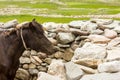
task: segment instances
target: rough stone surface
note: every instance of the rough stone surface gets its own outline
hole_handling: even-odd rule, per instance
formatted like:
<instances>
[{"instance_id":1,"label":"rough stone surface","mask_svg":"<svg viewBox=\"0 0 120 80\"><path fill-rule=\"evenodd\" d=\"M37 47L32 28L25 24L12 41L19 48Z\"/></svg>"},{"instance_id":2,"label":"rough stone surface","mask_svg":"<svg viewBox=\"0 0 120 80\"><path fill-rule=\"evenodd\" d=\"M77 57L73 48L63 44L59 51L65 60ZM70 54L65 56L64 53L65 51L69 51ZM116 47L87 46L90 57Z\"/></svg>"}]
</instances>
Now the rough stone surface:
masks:
<instances>
[{"instance_id":1,"label":"rough stone surface","mask_svg":"<svg viewBox=\"0 0 120 80\"><path fill-rule=\"evenodd\" d=\"M62 80L68 80L66 78L65 67L63 62L61 61L63 60L53 60L49 67L48 68L48 73L55 76L59 76Z\"/></svg>"},{"instance_id":2,"label":"rough stone surface","mask_svg":"<svg viewBox=\"0 0 120 80\"><path fill-rule=\"evenodd\" d=\"M115 47L115 48L110 49L112 50L107 50L107 54L108 54L106 58L107 60L111 60L120 59L120 48L119 47Z\"/></svg>"},{"instance_id":3,"label":"rough stone surface","mask_svg":"<svg viewBox=\"0 0 120 80\"><path fill-rule=\"evenodd\" d=\"M58 33L58 41L61 43L66 44L71 42L74 41L75 37L72 33L65 33L62 32Z\"/></svg>"},{"instance_id":4,"label":"rough stone surface","mask_svg":"<svg viewBox=\"0 0 120 80\"><path fill-rule=\"evenodd\" d=\"M61 80L58 76L54 76L44 72L39 72L38 75L38 79L36 80Z\"/></svg>"},{"instance_id":5,"label":"rough stone surface","mask_svg":"<svg viewBox=\"0 0 120 80\"><path fill-rule=\"evenodd\" d=\"M24 64L25 63L30 63L30 61L31 63L30 58L25 57L21 57L20 59L20 63Z\"/></svg>"},{"instance_id":6,"label":"rough stone surface","mask_svg":"<svg viewBox=\"0 0 120 80\"><path fill-rule=\"evenodd\" d=\"M89 75L86 75L81 78L80 80L97 80L95 79L100 80L120 80L120 75L119 77L120 73L120 72L116 73L102 73L90 75L92 74Z\"/></svg>"},{"instance_id":7,"label":"rough stone surface","mask_svg":"<svg viewBox=\"0 0 120 80\"><path fill-rule=\"evenodd\" d=\"M29 75L28 71L21 68L19 68L16 73L16 78L17 78L21 80L29 80L30 75Z\"/></svg>"},{"instance_id":8,"label":"rough stone surface","mask_svg":"<svg viewBox=\"0 0 120 80\"><path fill-rule=\"evenodd\" d=\"M56 48L57 50L58 51L51 55L47 55L46 53L41 52L37 52L34 50L27 51L27 50L23 52L23 54L20 59L20 67L17 72L15 80L120 80L120 76L119 78L120 72L119 64L120 60L120 32L120 21L116 20L108 19L90 19L92 20L88 20L84 21L85 20L72 21L69 23L61 24L63 23L48 22L43 24L43 28L45 31L45 35L52 43ZM22 26L27 24L29 22L24 22L21 24L19 24L15 27L19 28ZM0 33L3 29L3 25L7 23L1 23L0 21ZM13 23L8 24L12 26Z\"/></svg>"},{"instance_id":9,"label":"rough stone surface","mask_svg":"<svg viewBox=\"0 0 120 80\"><path fill-rule=\"evenodd\" d=\"M84 73L78 66L79 65L72 63L74 62L69 62L65 64L66 71L67 79L68 80L79 80L82 76Z\"/></svg>"},{"instance_id":10,"label":"rough stone surface","mask_svg":"<svg viewBox=\"0 0 120 80\"><path fill-rule=\"evenodd\" d=\"M113 31L114 30L105 29L104 32L105 30L104 35L108 38L112 39L116 37L117 37L117 32Z\"/></svg>"},{"instance_id":11,"label":"rough stone surface","mask_svg":"<svg viewBox=\"0 0 120 80\"><path fill-rule=\"evenodd\" d=\"M111 62L106 62L98 65L98 71L101 72L111 72L111 73L115 72L119 72L120 70L120 61L113 61Z\"/></svg>"},{"instance_id":12,"label":"rough stone surface","mask_svg":"<svg viewBox=\"0 0 120 80\"><path fill-rule=\"evenodd\" d=\"M107 43L111 40L110 39L102 35L97 35L93 34L95 35L89 35L88 38L89 39L93 42L96 43Z\"/></svg>"}]
</instances>

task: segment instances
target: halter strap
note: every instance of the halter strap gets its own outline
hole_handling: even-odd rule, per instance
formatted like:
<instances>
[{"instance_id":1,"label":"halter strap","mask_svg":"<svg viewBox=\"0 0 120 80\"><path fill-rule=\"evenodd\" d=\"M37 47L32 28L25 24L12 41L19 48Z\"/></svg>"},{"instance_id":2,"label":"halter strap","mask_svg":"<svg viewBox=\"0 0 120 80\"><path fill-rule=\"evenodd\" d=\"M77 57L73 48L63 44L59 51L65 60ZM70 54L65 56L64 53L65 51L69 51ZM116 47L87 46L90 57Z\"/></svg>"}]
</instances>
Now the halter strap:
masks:
<instances>
[{"instance_id":1,"label":"halter strap","mask_svg":"<svg viewBox=\"0 0 120 80\"><path fill-rule=\"evenodd\" d=\"M25 41L23 37L22 31L22 27L20 30L20 36L22 40L23 45L26 50L30 50L31 49L27 47Z\"/></svg>"}]
</instances>

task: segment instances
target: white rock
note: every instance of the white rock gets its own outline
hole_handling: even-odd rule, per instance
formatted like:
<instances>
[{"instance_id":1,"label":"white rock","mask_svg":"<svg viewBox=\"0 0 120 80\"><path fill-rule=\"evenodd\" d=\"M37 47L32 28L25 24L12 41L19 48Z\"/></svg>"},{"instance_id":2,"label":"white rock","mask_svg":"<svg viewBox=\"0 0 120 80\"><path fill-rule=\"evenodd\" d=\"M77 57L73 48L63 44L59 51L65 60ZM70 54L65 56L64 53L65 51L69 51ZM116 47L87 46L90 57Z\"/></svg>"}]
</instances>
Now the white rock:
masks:
<instances>
[{"instance_id":1,"label":"white rock","mask_svg":"<svg viewBox=\"0 0 120 80\"><path fill-rule=\"evenodd\" d=\"M62 24L58 24L53 22L49 22L41 24L43 25L43 26L47 31L58 28L62 26Z\"/></svg>"},{"instance_id":2,"label":"white rock","mask_svg":"<svg viewBox=\"0 0 120 80\"><path fill-rule=\"evenodd\" d=\"M91 75L90 73L90 75L86 75L81 78L80 80L120 80L120 72L116 73L105 73L95 74Z\"/></svg>"},{"instance_id":3,"label":"white rock","mask_svg":"<svg viewBox=\"0 0 120 80\"><path fill-rule=\"evenodd\" d=\"M93 42L96 43L107 43L111 40L110 39L102 35L97 35L93 34L95 35L89 35L88 38L89 39Z\"/></svg>"},{"instance_id":4,"label":"white rock","mask_svg":"<svg viewBox=\"0 0 120 80\"><path fill-rule=\"evenodd\" d=\"M77 66L79 65L72 63L74 62L69 62L65 64L66 71L67 79L68 80L77 80L81 78L82 76L83 74L84 76L84 72L80 69L81 68Z\"/></svg>"},{"instance_id":5,"label":"white rock","mask_svg":"<svg viewBox=\"0 0 120 80\"><path fill-rule=\"evenodd\" d=\"M71 42L74 41L75 37L72 33L67 33L62 32L58 33L58 41L63 44L66 44Z\"/></svg>"},{"instance_id":6,"label":"white rock","mask_svg":"<svg viewBox=\"0 0 120 80\"><path fill-rule=\"evenodd\" d=\"M85 21L71 21L68 25L71 27L75 28L79 28L85 24L87 22Z\"/></svg>"},{"instance_id":7,"label":"white rock","mask_svg":"<svg viewBox=\"0 0 120 80\"><path fill-rule=\"evenodd\" d=\"M107 48L108 49L112 49L113 47L117 47L118 44L120 44L120 37L117 37L113 39L108 43Z\"/></svg>"},{"instance_id":8,"label":"white rock","mask_svg":"<svg viewBox=\"0 0 120 80\"><path fill-rule=\"evenodd\" d=\"M40 72L36 69L31 68L30 70L29 68L29 72L31 75L35 75L39 73Z\"/></svg>"},{"instance_id":9,"label":"white rock","mask_svg":"<svg viewBox=\"0 0 120 80\"><path fill-rule=\"evenodd\" d=\"M38 75L38 79L36 80L61 80L58 76L54 76L44 72L39 72Z\"/></svg>"},{"instance_id":10,"label":"white rock","mask_svg":"<svg viewBox=\"0 0 120 80\"><path fill-rule=\"evenodd\" d=\"M112 73L115 72L119 72L120 70L120 61L113 61L111 62L106 62L98 65L98 71L101 72L108 72Z\"/></svg>"},{"instance_id":11,"label":"white rock","mask_svg":"<svg viewBox=\"0 0 120 80\"><path fill-rule=\"evenodd\" d=\"M5 28L11 28L16 27L16 26L18 23L17 19L13 19L15 20L9 21L2 26Z\"/></svg>"},{"instance_id":12,"label":"white rock","mask_svg":"<svg viewBox=\"0 0 120 80\"><path fill-rule=\"evenodd\" d=\"M82 48L77 48L74 52L74 54L73 59L77 59L75 58L80 59L87 58L100 59L104 59L106 55L106 51L105 47L97 45L97 44L88 43L84 44L87 46L83 46ZM89 45L87 45L87 44L88 44Z\"/></svg>"},{"instance_id":13,"label":"white rock","mask_svg":"<svg viewBox=\"0 0 120 80\"><path fill-rule=\"evenodd\" d=\"M113 31L114 30L105 29L104 31L104 35L108 38L112 39L116 37L117 37L117 32Z\"/></svg>"},{"instance_id":14,"label":"white rock","mask_svg":"<svg viewBox=\"0 0 120 80\"><path fill-rule=\"evenodd\" d=\"M49 67L48 68L48 73L52 75L57 76L61 78L61 80L67 80L66 77L65 70L64 66L65 67L63 62L61 61L63 60L52 60L52 61Z\"/></svg>"},{"instance_id":15,"label":"white rock","mask_svg":"<svg viewBox=\"0 0 120 80\"><path fill-rule=\"evenodd\" d=\"M24 64L25 63L31 63L30 59L27 57L21 57L20 59L20 63Z\"/></svg>"},{"instance_id":16,"label":"white rock","mask_svg":"<svg viewBox=\"0 0 120 80\"><path fill-rule=\"evenodd\" d=\"M115 47L110 50L107 50L107 55L106 59L110 61L111 60L113 60L120 59L120 47Z\"/></svg>"},{"instance_id":17,"label":"white rock","mask_svg":"<svg viewBox=\"0 0 120 80\"><path fill-rule=\"evenodd\" d=\"M120 21L114 21L110 24L106 25L101 25L104 27L109 29L113 29L119 33L119 29L120 30L118 27L120 27L119 22L120 24Z\"/></svg>"},{"instance_id":18,"label":"white rock","mask_svg":"<svg viewBox=\"0 0 120 80\"><path fill-rule=\"evenodd\" d=\"M85 24L81 26L80 29L80 30L85 31L92 32L90 31L96 30L97 26L98 28L97 24L93 23L89 21L85 22L87 23L83 23Z\"/></svg>"},{"instance_id":19,"label":"white rock","mask_svg":"<svg viewBox=\"0 0 120 80\"><path fill-rule=\"evenodd\" d=\"M106 24L110 24L114 21L111 19L96 19L94 18L89 21L96 23L97 24L103 24L101 25Z\"/></svg>"}]
</instances>

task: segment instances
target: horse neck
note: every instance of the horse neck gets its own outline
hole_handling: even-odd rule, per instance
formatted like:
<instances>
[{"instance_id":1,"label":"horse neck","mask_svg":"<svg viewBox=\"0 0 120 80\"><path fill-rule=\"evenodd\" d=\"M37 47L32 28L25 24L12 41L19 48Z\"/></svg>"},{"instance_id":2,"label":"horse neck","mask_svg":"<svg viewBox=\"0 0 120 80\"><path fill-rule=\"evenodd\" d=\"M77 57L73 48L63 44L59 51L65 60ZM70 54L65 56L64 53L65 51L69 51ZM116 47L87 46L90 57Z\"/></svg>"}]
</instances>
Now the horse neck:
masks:
<instances>
[{"instance_id":1,"label":"horse neck","mask_svg":"<svg viewBox=\"0 0 120 80\"><path fill-rule=\"evenodd\" d=\"M7 56L8 54L8 57L12 58L19 59L19 58L22 54L25 49L22 42L21 37L16 34L12 34L8 36L7 36L3 42L4 42L4 44L6 51L5 50L6 54Z\"/></svg>"}]
</instances>

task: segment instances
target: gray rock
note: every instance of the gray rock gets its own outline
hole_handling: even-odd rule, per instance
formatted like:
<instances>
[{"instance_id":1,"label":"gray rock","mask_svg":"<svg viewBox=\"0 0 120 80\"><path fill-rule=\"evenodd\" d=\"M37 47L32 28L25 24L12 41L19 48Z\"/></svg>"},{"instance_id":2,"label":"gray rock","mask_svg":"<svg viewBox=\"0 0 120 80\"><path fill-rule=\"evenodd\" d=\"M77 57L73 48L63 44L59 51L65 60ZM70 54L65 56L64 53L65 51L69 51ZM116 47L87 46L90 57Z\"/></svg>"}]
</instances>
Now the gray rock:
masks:
<instances>
[{"instance_id":1,"label":"gray rock","mask_svg":"<svg viewBox=\"0 0 120 80\"><path fill-rule=\"evenodd\" d=\"M14 20L10 21L9 21L3 25L3 28L11 28L16 27L16 26L18 23L17 19Z\"/></svg>"},{"instance_id":2,"label":"gray rock","mask_svg":"<svg viewBox=\"0 0 120 80\"><path fill-rule=\"evenodd\" d=\"M72 33L67 33L62 32L58 33L58 41L63 44L66 44L71 42L74 41L75 37Z\"/></svg>"},{"instance_id":3,"label":"gray rock","mask_svg":"<svg viewBox=\"0 0 120 80\"><path fill-rule=\"evenodd\" d=\"M85 21L71 21L68 25L71 27L75 28L79 28L85 24L87 22Z\"/></svg>"},{"instance_id":4,"label":"gray rock","mask_svg":"<svg viewBox=\"0 0 120 80\"><path fill-rule=\"evenodd\" d=\"M89 39L94 43L108 43L111 39L108 38L102 35L101 35L91 34L93 35L89 35L88 38Z\"/></svg>"},{"instance_id":5,"label":"gray rock","mask_svg":"<svg viewBox=\"0 0 120 80\"><path fill-rule=\"evenodd\" d=\"M101 63L101 59L102 60L106 57L107 53L106 52L106 48L103 46L97 45L99 44L86 43L82 48L78 48L74 51L74 55L71 60L72 61L75 63L90 67L95 68L96 68L99 63Z\"/></svg>"},{"instance_id":6,"label":"gray rock","mask_svg":"<svg viewBox=\"0 0 120 80\"><path fill-rule=\"evenodd\" d=\"M57 76L58 76L62 79L60 80L68 80L66 78L65 67L63 62L61 61L63 60L52 60L51 64L49 65L48 70L47 72L52 75Z\"/></svg>"},{"instance_id":7,"label":"gray rock","mask_svg":"<svg viewBox=\"0 0 120 80\"><path fill-rule=\"evenodd\" d=\"M36 75L40 72L36 69L31 68L30 70L29 68L29 73L32 75Z\"/></svg>"},{"instance_id":8,"label":"gray rock","mask_svg":"<svg viewBox=\"0 0 120 80\"><path fill-rule=\"evenodd\" d=\"M98 25L89 21L86 21L86 23L83 23L85 24L81 26L80 29L80 30L85 31L91 32L92 31L97 29Z\"/></svg>"},{"instance_id":9,"label":"gray rock","mask_svg":"<svg viewBox=\"0 0 120 80\"><path fill-rule=\"evenodd\" d=\"M21 80L29 80L30 75L29 75L28 71L21 68L19 68L16 73L16 78L17 78Z\"/></svg>"},{"instance_id":10,"label":"gray rock","mask_svg":"<svg viewBox=\"0 0 120 80\"><path fill-rule=\"evenodd\" d=\"M31 62L30 58L26 57L21 57L20 59L20 63L23 64L27 63L31 63Z\"/></svg>"},{"instance_id":11,"label":"gray rock","mask_svg":"<svg viewBox=\"0 0 120 80\"><path fill-rule=\"evenodd\" d=\"M97 30L93 30L92 29L91 34L95 34L99 35L104 33L105 32L99 29L95 29Z\"/></svg>"},{"instance_id":12,"label":"gray rock","mask_svg":"<svg viewBox=\"0 0 120 80\"><path fill-rule=\"evenodd\" d=\"M66 72L67 78L67 80L77 80L81 78L82 76L83 74L84 76L84 72L79 68L77 64L75 64L72 62L67 62L69 63L65 63Z\"/></svg>"},{"instance_id":13,"label":"gray rock","mask_svg":"<svg viewBox=\"0 0 120 80\"><path fill-rule=\"evenodd\" d=\"M104 24L108 25L112 23L114 21L111 19L100 19L92 18L94 19L89 20L94 23L99 24L106 25Z\"/></svg>"},{"instance_id":14,"label":"gray rock","mask_svg":"<svg viewBox=\"0 0 120 80\"><path fill-rule=\"evenodd\" d=\"M102 73L98 74L88 75L83 76L80 80L120 80L120 72L116 73Z\"/></svg>"},{"instance_id":15,"label":"gray rock","mask_svg":"<svg viewBox=\"0 0 120 80\"><path fill-rule=\"evenodd\" d=\"M38 79L36 80L60 80L62 79L57 76L54 76L44 72L39 72L38 75Z\"/></svg>"},{"instance_id":16,"label":"gray rock","mask_svg":"<svg viewBox=\"0 0 120 80\"><path fill-rule=\"evenodd\" d=\"M120 70L120 61L113 61L111 62L106 62L98 65L98 71L101 72L108 72L112 73L115 72L119 72Z\"/></svg>"},{"instance_id":17,"label":"gray rock","mask_svg":"<svg viewBox=\"0 0 120 80\"><path fill-rule=\"evenodd\" d=\"M33 56L37 56L37 52L35 50L31 50L31 55Z\"/></svg>"},{"instance_id":18,"label":"gray rock","mask_svg":"<svg viewBox=\"0 0 120 80\"><path fill-rule=\"evenodd\" d=\"M110 24L106 24L108 25L104 24L99 26L109 29L113 29L119 33L120 28L119 30L120 24L119 26L120 21L114 21Z\"/></svg>"},{"instance_id":19,"label":"gray rock","mask_svg":"<svg viewBox=\"0 0 120 80\"><path fill-rule=\"evenodd\" d=\"M73 58L76 59L77 58L78 59L89 58L100 59L104 59L107 54L106 55L106 51L105 47L97 45L97 44L88 43L84 44L87 45L82 47L83 48L78 48L74 51L74 55Z\"/></svg>"},{"instance_id":20,"label":"gray rock","mask_svg":"<svg viewBox=\"0 0 120 80\"><path fill-rule=\"evenodd\" d=\"M30 57L31 52L26 50L25 50L22 55L24 57Z\"/></svg>"},{"instance_id":21,"label":"gray rock","mask_svg":"<svg viewBox=\"0 0 120 80\"><path fill-rule=\"evenodd\" d=\"M113 47L117 47L118 44L120 44L120 37L117 37L113 39L108 43L107 48L108 49L112 49Z\"/></svg>"},{"instance_id":22,"label":"gray rock","mask_svg":"<svg viewBox=\"0 0 120 80\"><path fill-rule=\"evenodd\" d=\"M47 72L47 68L48 67L38 66L37 67L38 70L43 72Z\"/></svg>"}]
</instances>

